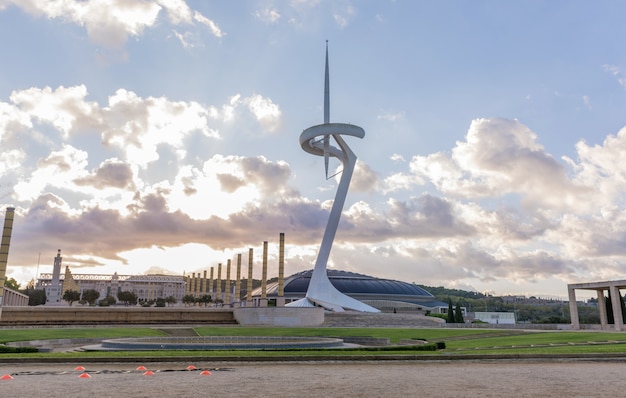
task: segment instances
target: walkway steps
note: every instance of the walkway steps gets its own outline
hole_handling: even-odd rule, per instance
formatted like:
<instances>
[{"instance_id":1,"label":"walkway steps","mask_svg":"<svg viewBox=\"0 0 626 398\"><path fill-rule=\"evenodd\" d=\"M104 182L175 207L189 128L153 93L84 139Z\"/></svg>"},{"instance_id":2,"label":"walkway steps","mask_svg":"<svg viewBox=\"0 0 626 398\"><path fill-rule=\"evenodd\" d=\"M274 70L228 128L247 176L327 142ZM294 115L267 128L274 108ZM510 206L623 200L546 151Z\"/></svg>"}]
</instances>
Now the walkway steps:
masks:
<instances>
[{"instance_id":1,"label":"walkway steps","mask_svg":"<svg viewBox=\"0 0 626 398\"><path fill-rule=\"evenodd\" d=\"M397 328L428 327L433 328L440 327L442 323L442 319L415 314L391 313L367 313L346 311L342 313L328 312L324 314L325 320L321 327L335 327L340 328L361 327Z\"/></svg>"},{"instance_id":2,"label":"walkway steps","mask_svg":"<svg viewBox=\"0 0 626 398\"><path fill-rule=\"evenodd\" d=\"M174 337L197 337L198 335L194 328L159 328L155 329L163 332L169 336Z\"/></svg>"}]
</instances>

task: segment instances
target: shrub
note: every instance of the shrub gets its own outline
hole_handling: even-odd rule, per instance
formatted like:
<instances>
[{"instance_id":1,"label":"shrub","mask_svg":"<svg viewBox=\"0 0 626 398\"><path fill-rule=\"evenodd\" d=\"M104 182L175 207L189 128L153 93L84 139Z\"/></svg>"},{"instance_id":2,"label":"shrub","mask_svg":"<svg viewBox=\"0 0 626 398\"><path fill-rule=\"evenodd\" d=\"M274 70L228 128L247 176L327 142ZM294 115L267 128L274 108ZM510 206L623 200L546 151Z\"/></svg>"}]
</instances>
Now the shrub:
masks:
<instances>
[{"instance_id":1,"label":"shrub","mask_svg":"<svg viewBox=\"0 0 626 398\"><path fill-rule=\"evenodd\" d=\"M3 345L0 345L0 353L29 353L38 352L38 349L34 347L11 347Z\"/></svg>"}]
</instances>

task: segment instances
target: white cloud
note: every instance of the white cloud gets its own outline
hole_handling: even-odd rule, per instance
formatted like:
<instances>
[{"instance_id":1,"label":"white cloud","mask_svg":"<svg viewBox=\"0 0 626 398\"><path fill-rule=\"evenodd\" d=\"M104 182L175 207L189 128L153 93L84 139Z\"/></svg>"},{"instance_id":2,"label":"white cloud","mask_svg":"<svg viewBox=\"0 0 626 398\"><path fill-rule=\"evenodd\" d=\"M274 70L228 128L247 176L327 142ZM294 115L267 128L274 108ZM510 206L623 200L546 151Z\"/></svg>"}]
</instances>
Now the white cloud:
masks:
<instances>
[{"instance_id":1,"label":"white cloud","mask_svg":"<svg viewBox=\"0 0 626 398\"><path fill-rule=\"evenodd\" d=\"M9 150L0 152L0 175L3 175L11 171L15 170L19 168L26 157L25 151L16 149Z\"/></svg>"},{"instance_id":2,"label":"white cloud","mask_svg":"<svg viewBox=\"0 0 626 398\"><path fill-rule=\"evenodd\" d=\"M622 69L615 65L604 64L606 65L602 65L602 68L608 73L616 77L618 82L622 87L626 88L626 79L622 75Z\"/></svg>"},{"instance_id":3,"label":"white cloud","mask_svg":"<svg viewBox=\"0 0 626 398\"><path fill-rule=\"evenodd\" d=\"M442 153L425 156L415 156L410 163L412 173L431 182L443 193L457 197L476 198L517 194L521 196L523 205L531 207L566 208L576 211L588 205L589 194L593 192L592 187L578 185L568 177L564 166L547 153L543 149L536 141L536 135L527 127L515 120L499 119L478 119L473 121L467 134L466 141L457 143L450 157Z\"/></svg>"},{"instance_id":4,"label":"white cloud","mask_svg":"<svg viewBox=\"0 0 626 398\"><path fill-rule=\"evenodd\" d=\"M8 103L0 102L0 141L8 139L9 135L21 130L32 127L32 124L27 113L21 112L19 108Z\"/></svg>"},{"instance_id":5,"label":"white cloud","mask_svg":"<svg viewBox=\"0 0 626 398\"><path fill-rule=\"evenodd\" d=\"M403 156L399 154L395 153L390 156L390 159L396 162L405 162L405 160Z\"/></svg>"},{"instance_id":6,"label":"white cloud","mask_svg":"<svg viewBox=\"0 0 626 398\"><path fill-rule=\"evenodd\" d=\"M194 13L194 20L208 27L212 34L217 37L220 38L226 35L227 34L221 31L221 30L215 22L207 18L200 13L196 11Z\"/></svg>"},{"instance_id":7,"label":"white cloud","mask_svg":"<svg viewBox=\"0 0 626 398\"><path fill-rule=\"evenodd\" d=\"M42 16L52 19L60 19L74 23L85 28L90 39L95 43L105 48L119 50L124 46L129 36L141 36L144 30L156 26L160 10L164 7L171 23L175 25L184 24L193 24L194 21L206 26L214 36L221 37L225 35L215 22L196 11L192 11L184 0L161 0L157 1L137 0L91 0L87 1L71 0L58 1L38 0L4 0L5 5L12 4L37 17Z\"/></svg>"},{"instance_id":8,"label":"white cloud","mask_svg":"<svg viewBox=\"0 0 626 398\"><path fill-rule=\"evenodd\" d=\"M352 178L350 186L350 189L356 192L374 192L378 191L379 185L379 179L375 171L368 165L362 161L359 160L356 165ZM337 178L341 178L338 175Z\"/></svg>"},{"instance_id":9,"label":"white cloud","mask_svg":"<svg viewBox=\"0 0 626 398\"><path fill-rule=\"evenodd\" d=\"M256 94L243 100L249 109L264 129L270 133L278 131L282 125L281 120L281 115L282 113L279 106L273 103L271 99Z\"/></svg>"},{"instance_id":10,"label":"white cloud","mask_svg":"<svg viewBox=\"0 0 626 398\"><path fill-rule=\"evenodd\" d=\"M380 114L376 117L380 120L395 121L403 119L405 116L405 112L403 111L398 111L394 112L390 111L386 111L381 114Z\"/></svg>"},{"instance_id":11,"label":"white cloud","mask_svg":"<svg viewBox=\"0 0 626 398\"><path fill-rule=\"evenodd\" d=\"M81 150L68 145L64 145L60 150L51 152L45 159L40 160L38 167L28 178L20 181L15 185L14 190L18 200L23 201L32 201L41 195L48 186L70 189L74 185L72 181L85 176L88 156L87 152Z\"/></svg>"},{"instance_id":12,"label":"white cloud","mask_svg":"<svg viewBox=\"0 0 626 398\"><path fill-rule=\"evenodd\" d=\"M11 102L18 106L22 114L40 122L49 123L62 133L66 138L73 130L94 128L101 124L101 118L97 104L85 101L88 89L83 85L66 88L62 86L54 90L48 87L42 89L34 88L13 92L10 97ZM21 123L25 123L24 117Z\"/></svg>"},{"instance_id":13,"label":"white cloud","mask_svg":"<svg viewBox=\"0 0 626 398\"><path fill-rule=\"evenodd\" d=\"M595 207L599 206L603 207L620 206L626 205L626 201L622 197L626 187L626 128L622 128L617 134L607 136L602 145L589 146L583 141L577 142L576 147L579 163L575 163L572 159L568 159L568 163L572 165L575 171L574 180L581 185L592 187L596 194L587 198Z\"/></svg>"},{"instance_id":14,"label":"white cloud","mask_svg":"<svg viewBox=\"0 0 626 398\"><path fill-rule=\"evenodd\" d=\"M274 8L263 8L265 9L260 9L255 12L255 15L258 19L267 24L274 24L278 23L278 22L281 17L280 13Z\"/></svg>"},{"instance_id":15,"label":"white cloud","mask_svg":"<svg viewBox=\"0 0 626 398\"><path fill-rule=\"evenodd\" d=\"M105 117L103 136L103 143L118 147L125 152L125 160L130 161L142 167L160 158L156 148L161 144L167 144L176 149L182 149L183 138L195 131L201 132L208 137L216 138L216 132L208 128L208 111L197 102L173 102L163 97L156 98L152 97L141 98L134 93L120 88L114 95L109 98L109 107L102 109Z\"/></svg>"}]
</instances>

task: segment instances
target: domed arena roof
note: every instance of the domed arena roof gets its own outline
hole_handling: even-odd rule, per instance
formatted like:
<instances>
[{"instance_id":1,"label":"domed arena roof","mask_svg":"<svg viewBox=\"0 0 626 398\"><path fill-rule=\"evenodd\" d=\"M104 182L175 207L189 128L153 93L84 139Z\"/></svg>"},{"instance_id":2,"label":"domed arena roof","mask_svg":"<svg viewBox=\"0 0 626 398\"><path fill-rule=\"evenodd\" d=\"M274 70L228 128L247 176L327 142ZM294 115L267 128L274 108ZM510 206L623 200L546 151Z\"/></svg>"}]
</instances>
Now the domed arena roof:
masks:
<instances>
[{"instance_id":1,"label":"domed arena roof","mask_svg":"<svg viewBox=\"0 0 626 398\"><path fill-rule=\"evenodd\" d=\"M341 270L327 269L327 275L332 285L345 294L381 310L395 309L399 307L411 307L425 310L448 305L439 301L429 292L415 284L389 279L382 279L370 276ZM284 296L287 302L305 297L311 278L313 270L308 270L291 275L284 280ZM278 297L278 282L270 282L266 288L266 295L269 300ZM253 298L259 298L261 294L261 288L257 288L252 293Z\"/></svg>"}]
</instances>

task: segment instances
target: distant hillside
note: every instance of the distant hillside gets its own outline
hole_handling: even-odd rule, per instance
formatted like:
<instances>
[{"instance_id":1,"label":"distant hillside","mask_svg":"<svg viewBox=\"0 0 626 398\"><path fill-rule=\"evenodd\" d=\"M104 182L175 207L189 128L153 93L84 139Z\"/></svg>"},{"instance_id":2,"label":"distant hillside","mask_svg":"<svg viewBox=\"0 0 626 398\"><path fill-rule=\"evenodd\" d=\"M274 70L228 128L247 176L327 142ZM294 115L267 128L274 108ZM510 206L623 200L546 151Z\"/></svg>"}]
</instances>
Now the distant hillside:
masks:
<instances>
[{"instance_id":1,"label":"distant hillside","mask_svg":"<svg viewBox=\"0 0 626 398\"><path fill-rule=\"evenodd\" d=\"M437 287L428 286L424 285L416 285L426 290L442 301L447 301L448 297L452 298L479 299L483 299L487 297L487 296L481 293L468 291L457 289L449 289L441 286Z\"/></svg>"}]
</instances>

